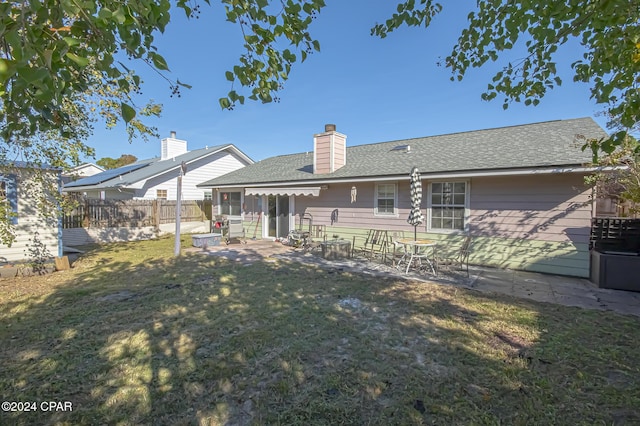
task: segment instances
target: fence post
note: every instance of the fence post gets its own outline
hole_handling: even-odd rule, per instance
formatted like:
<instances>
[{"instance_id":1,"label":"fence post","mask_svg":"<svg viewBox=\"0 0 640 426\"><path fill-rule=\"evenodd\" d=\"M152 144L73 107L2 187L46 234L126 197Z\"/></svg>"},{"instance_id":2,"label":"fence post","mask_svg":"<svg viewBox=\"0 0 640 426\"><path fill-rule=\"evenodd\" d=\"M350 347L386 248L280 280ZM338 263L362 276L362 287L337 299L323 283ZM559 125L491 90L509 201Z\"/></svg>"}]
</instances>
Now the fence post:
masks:
<instances>
[{"instance_id":1,"label":"fence post","mask_svg":"<svg viewBox=\"0 0 640 426\"><path fill-rule=\"evenodd\" d=\"M84 208L83 228L89 228L90 226L90 218L89 203L89 199L85 199Z\"/></svg>"},{"instance_id":2,"label":"fence post","mask_svg":"<svg viewBox=\"0 0 640 426\"><path fill-rule=\"evenodd\" d=\"M152 203L152 213L153 217L152 219L154 226L156 230L159 230L160 220L160 206L161 200L155 199Z\"/></svg>"}]
</instances>

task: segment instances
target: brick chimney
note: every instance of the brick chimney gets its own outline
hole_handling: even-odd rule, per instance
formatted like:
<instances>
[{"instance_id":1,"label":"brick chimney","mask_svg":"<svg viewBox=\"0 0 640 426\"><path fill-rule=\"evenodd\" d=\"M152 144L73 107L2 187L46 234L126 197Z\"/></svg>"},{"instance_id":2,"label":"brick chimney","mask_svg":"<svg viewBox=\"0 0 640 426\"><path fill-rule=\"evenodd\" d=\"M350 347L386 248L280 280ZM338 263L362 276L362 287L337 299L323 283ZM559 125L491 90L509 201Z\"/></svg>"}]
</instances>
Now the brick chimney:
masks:
<instances>
[{"instance_id":1,"label":"brick chimney","mask_svg":"<svg viewBox=\"0 0 640 426\"><path fill-rule=\"evenodd\" d=\"M314 174L332 173L346 164L346 135L337 132L335 124L325 124L325 132L314 135Z\"/></svg>"},{"instance_id":2,"label":"brick chimney","mask_svg":"<svg viewBox=\"0 0 640 426\"><path fill-rule=\"evenodd\" d=\"M170 131L170 138L165 138L161 140L161 160L173 158L178 156L187 152L187 141L176 139L176 131Z\"/></svg>"}]
</instances>

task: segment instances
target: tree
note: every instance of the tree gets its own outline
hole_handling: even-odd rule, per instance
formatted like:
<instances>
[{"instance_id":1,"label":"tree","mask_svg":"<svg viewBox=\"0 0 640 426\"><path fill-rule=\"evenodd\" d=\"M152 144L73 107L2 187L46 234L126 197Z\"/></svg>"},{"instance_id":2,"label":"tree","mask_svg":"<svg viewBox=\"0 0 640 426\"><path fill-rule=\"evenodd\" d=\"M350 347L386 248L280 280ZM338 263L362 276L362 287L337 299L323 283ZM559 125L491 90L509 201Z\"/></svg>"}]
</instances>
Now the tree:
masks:
<instances>
[{"instance_id":1,"label":"tree","mask_svg":"<svg viewBox=\"0 0 640 426\"><path fill-rule=\"evenodd\" d=\"M605 108L610 118L608 126L617 131L610 139L585 144L585 148L591 147L596 158L600 149L610 153L623 144L628 133L638 130L640 115L640 25L640 2L633 0L551 0L543 2L524 0L478 0L476 9L468 15L469 23L443 64L452 70L452 80L462 80L470 68L481 67L489 62L503 60L506 64L494 76L482 98L489 101L503 95L503 107L507 109L511 102L523 102L527 105L537 105L548 91L563 83L557 74L556 57L558 48L572 39L578 40L584 51L571 65L574 71L573 81L591 83L591 97ZM384 23L372 27L372 34L383 37L403 25L428 27L433 19L443 8L440 4L430 0L406 0L398 5L398 12ZM513 62L504 60L505 51L525 47L526 57Z\"/></svg>"},{"instance_id":2,"label":"tree","mask_svg":"<svg viewBox=\"0 0 640 426\"><path fill-rule=\"evenodd\" d=\"M617 201L619 205L626 205L630 214L635 215L640 213L640 156L638 147L640 144L634 137L627 137L619 147L612 153L603 157L595 164L601 171L585 178L587 183L595 186L596 190L596 196L599 198L609 198Z\"/></svg>"},{"instance_id":3,"label":"tree","mask_svg":"<svg viewBox=\"0 0 640 426\"><path fill-rule=\"evenodd\" d=\"M100 99L110 97L110 124L121 119L129 127L143 108L137 107L131 95L139 92L142 83L138 74L123 63L124 57L148 65L163 75L175 93L187 85L165 76L170 67L155 46L155 34L164 31L174 11L181 11L192 19L202 12L197 0L140 0L133 3L122 0L86 0L81 3L49 0L34 2L14 1L0 3L0 78L1 136L10 145L37 132L59 131L62 137L73 138L79 131L69 124L69 112L63 106L66 100L81 102L73 94L85 93ZM452 70L452 80L461 80L471 68L484 66L487 62L503 60L508 50L524 48L526 55L522 60L506 63L489 84L483 98L489 101L502 95L505 109L513 102L537 105L548 91L563 83L557 73L556 55L559 46L577 38L585 52L573 62L574 81L590 83L592 97L606 108L612 119L609 126L622 131L597 146L609 153L621 143L627 130L637 130L640 113L640 94L637 81L640 68L640 3L636 0L551 0L543 3L526 0L479 0L475 9L468 15L469 23L443 64ZM222 108L232 109L245 101L244 92L234 84L248 88L248 98L265 102L276 101L294 63L320 48L319 43L308 33L309 25L325 5L324 0L220 0L229 21L239 25L246 43L238 64L225 74L232 88L219 102ZM372 34L382 37L404 25L428 27L443 7L433 0L404 0L397 7L398 11L385 22L372 27ZM106 86L120 93L120 99L100 92Z\"/></svg>"},{"instance_id":4,"label":"tree","mask_svg":"<svg viewBox=\"0 0 640 426\"><path fill-rule=\"evenodd\" d=\"M140 91L142 82L138 74L123 62L127 58L133 63L142 62L165 76L173 92L178 93L181 87L190 87L177 80L171 80L162 73L169 70L167 62L157 51L154 35L165 30L174 10L179 9L189 17L197 17L201 6L191 0L177 0L174 5L170 0L139 0L135 2L120 0L85 0L81 3L51 0L31 2L15 0L0 3L0 120L2 124L0 135L8 145L18 145L20 139L30 138L36 132L58 131L63 138L75 139L81 131L70 125L70 112L62 106L66 102L83 102L76 95L87 94L97 100L98 108L112 117L116 100L118 109L117 119L122 119L129 128L140 109L134 103L132 95ZM291 65L297 58L290 48L280 48L283 42L301 51L302 61L309 52L320 49L318 42L312 39L307 29L316 13L324 6L323 0L288 0L279 8L271 7L268 0L222 0L229 21L238 23L243 30L246 52L240 57L239 64L225 76L251 88L250 98L270 103L288 75ZM219 102L224 108L232 108L235 102L244 102L244 97L236 93L232 88L227 97Z\"/></svg>"},{"instance_id":5,"label":"tree","mask_svg":"<svg viewBox=\"0 0 640 426\"><path fill-rule=\"evenodd\" d=\"M143 107L134 101L141 92L142 82L134 67L144 63L165 78L174 94L187 85L166 75L170 67L156 48L155 35L164 31L176 10L194 19L202 12L198 0L99 0L67 1L49 0L33 1L11 0L0 3L0 136L5 143L0 148L0 165L17 158L64 167L93 150L83 142L92 130L92 117L103 116L109 125L124 121L130 136L152 134L154 129L145 127L140 116L160 114L160 107L151 103ZM572 63L575 81L590 83L592 97L605 108L611 118L609 126L617 131L610 139L585 144L597 153L601 149L609 154L622 144L629 132L637 131L640 114L640 25L640 0L550 0L542 3L525 0L478 0L476 7L468 16L469 23L443 64L452 70L452 80L462 80L470 68L481 67L492 61L505 60L504 68L495 74L482 97L488 101L502 95L505 109L514 101L536 106L548 91L563 83L557 74L556 59L558 48L572 39L578 40L585 52ZM276 101L294 63L321 49L319 43L311 35L308 28L325 5L324 0L220 0L228 20L241 28L245 44L237 65L224 75L231 85L228 94L218 100L222 108L231 109L245 101L245 90L249 99L265 102ZM371 33L383 38L403 25L428 27L443 6L432 0L403 0L388 20L371 28ZM522 49L526 52L524 59L513 62L505 61L506 51Z\"/></svg>"},{"instance_id":6,"label":"tree","mask_svg":"<svg viewBox=\"0 0 640 426\"><path fill-rule=\"evenodd\" d=\"M113 169L121 167L135 162L138 160L136 156L129 154L123 154L117 159L109 157L105 157L100 159L96 161L96 164L106 169Z\"/></svg>"},{"instance_id":7,"label":"tree","mask_svg":"<svg viewBox=\"0 0 640 426\"><path fill-rule=\"evenodd\" d=\"M12 164L19 160L32 165L35 172L44 165L66 169L79 164L81 156L92 156L94 151L85 142L98 118L102 117L109 127L124 122L131 140L137 136L157 135L155 129L145 126L143 116L158 115L162 107L151 102L141 107L134 101L141 93L142 81L134 66L144 65L152 68L165 78L174 94L189 86L166 76L169 66L155 45L155 35L164 31L174 11L185 13L189 18L198 17L200 6L196 0L139 0L132 2L121 0L85 0L81 2L52 0L32 1L13 0L0 2L0 166L0 174L13 173ZM221 107L232 109L237 102L243 103L245 98L234 90L234 81L250 88L249 98L267 102L274 101L299 53L302 59L319 47L318 42L312 39L307 28L324 4L324 0L287 0L272 6L269 0L220 0L228 20L239 25L244 35L245 51L240 57L239 62L225 77L231 81L231 90L220 102ZM0 221L11 228L10 219L0 211ZM0 243L11 243L6 233L0 232ZM50 211L59 211L45 206Z\"/></svg>"}]
</instances>

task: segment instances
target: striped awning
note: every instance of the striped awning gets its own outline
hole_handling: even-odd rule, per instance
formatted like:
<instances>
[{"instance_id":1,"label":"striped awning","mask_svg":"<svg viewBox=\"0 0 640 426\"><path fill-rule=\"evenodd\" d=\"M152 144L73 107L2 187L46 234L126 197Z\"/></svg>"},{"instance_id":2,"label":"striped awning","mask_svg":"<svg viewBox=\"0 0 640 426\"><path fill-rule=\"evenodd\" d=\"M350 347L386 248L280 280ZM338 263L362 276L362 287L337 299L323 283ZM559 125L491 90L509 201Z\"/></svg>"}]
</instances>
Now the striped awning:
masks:
<instances>
[{"instance_id":1,"label":"striped awning","mask_svg":"<svg viewBox=\"0 0 640 426\"><path fill-rule=\"evenodd\" d=\"M249 188L245 188L245 195L275 195L288 196L292 195L301 196L319 196L320 190L322 188L318 187L271 187Z\"/></svg>"}]
</instances>

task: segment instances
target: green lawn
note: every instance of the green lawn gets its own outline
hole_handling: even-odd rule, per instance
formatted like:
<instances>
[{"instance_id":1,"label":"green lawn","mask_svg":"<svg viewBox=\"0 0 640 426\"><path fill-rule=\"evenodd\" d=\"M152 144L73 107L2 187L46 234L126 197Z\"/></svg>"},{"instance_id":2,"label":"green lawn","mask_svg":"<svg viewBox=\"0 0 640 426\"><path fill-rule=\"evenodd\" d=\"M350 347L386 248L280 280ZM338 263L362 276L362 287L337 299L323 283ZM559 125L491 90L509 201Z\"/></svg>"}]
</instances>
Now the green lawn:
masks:
<instances>
[{"instance_id":1,"label":"green lawn","mask_svg":"<svg viewBox=\"0 0 640 426\"><path fill-rule=\"evenodd\" d=\"M446 286L371 278L271 259L247 265L196 253L173 258L173 239L155 241L106 245L88 252L72 270L45 276L0 281L0 395L3 401L37 402L36 412L0 412L0 424L210 424L215 425L312 424L323 425L499 424L516 425L557 424L640 424L640 318L487 295ZM71 402L73 411L44 411L41 402Z\"/></svg>"}]
</instances>

